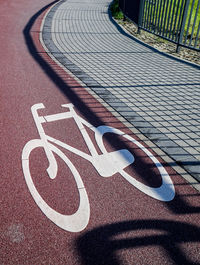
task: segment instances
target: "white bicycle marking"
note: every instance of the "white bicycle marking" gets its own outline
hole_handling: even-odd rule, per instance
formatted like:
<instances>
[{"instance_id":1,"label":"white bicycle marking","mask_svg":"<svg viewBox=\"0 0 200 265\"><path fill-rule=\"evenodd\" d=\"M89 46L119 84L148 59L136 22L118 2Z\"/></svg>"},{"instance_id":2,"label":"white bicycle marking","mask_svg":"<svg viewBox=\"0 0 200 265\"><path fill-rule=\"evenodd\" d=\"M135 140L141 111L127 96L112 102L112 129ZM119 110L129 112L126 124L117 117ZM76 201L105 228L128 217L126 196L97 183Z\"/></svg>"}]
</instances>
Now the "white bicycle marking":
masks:
<instances>
[{"instance_id":1,"label":"white bicycle marking","mask_svg":"<svg viewBox=\"0 0 200 265\"><path fill-rule=\"evenodd\" d=\"M74 232L78 232L83 230L87 225L89 221L90 211L88 196L81 178L78 172L74 166L68 158L57 148L53 145L49 143L49 148L61 158L67 164L71 171L74 176L77 186L79 192L80 202L78 210L72 215L64 215L57 212L48 205L42 198L35 187L31 177L29 166L29 156L32 150L38 147L44 147L44 143L41 139L36 139L28 142L25 146L23 152L23 169L25 177L26 182L31 194L33 197L36 203L43 213L53 222L58 226L63 229L67 231Z\"/></svg>"},{"instance_id":2,"label":"white bicycle marking","mask_svg":"<svg viewBox=\"0 0 200 265\"><path fill-rule=\"evenodd\" d=\"M122 176L130 183L137 188L146 194L156 199L163 201L171 201L174 197L175 194L173 182L164 168L158 160L154 157L152 153L139 142L128 135L123 135L121 131L117 129L111 127L105 126L99 126L98 129L98 133L96 133L95 137L98 144L102 153L107 153L107 152L103 143L103 135L108 132L113 133L120 135L131 141L141 149L151 159L156 166L159 171L162 178L162 184L160 187L156 188L152 188L138 181L132 177L123 170L119 171Z\"/></svg>"},{"instance_id":3,"label":"white bicycle marking","mask_svg":"<svg viewBox=\"0 0 200 265\"><path fill-rule=\"evenodd\" d=\"M76 113L72 104L65 104L61 106L70 109L66 112L44 116L39 116L37 111L46 107L41 103L32 106L31 110L40 138L38 139L30 140L25 146L22 153L22 166L26 182L32 196L41 210L51 221L64 230L72 232L78 232L83 230L88 224L90 215L90 208L88 196L82 180L76 168L63 152L52 143L54 143L91 162L101 177L111 177L114 173L119 173L132 185L144 193L153 198L162 201L171 201L175 195L174 185L170 177L167 172L161 164L153 155L151 152L135 139L117 129L107 126L100 126L96 128L82 118ZM49 167L47 168L47 172L50 178L53 179L57 176L58 168L57 162L54 153L55 153L62 159L72 172L78 188L80 203L77 211L71 215L64 215L57 212L48 205L39 194L32 180L29 165L29 158L31 151L38 147L43 147L49 162ZM124 171L125 168L134 162L134 157L127 149L123 149L111 152L106 151L103 141L103 136L107 133L113 133L119 135L132 142L142 150L152 161L156 166L162 178L162 185L157 188L153 188L141 183ZM82 135L83 138L90 152L89 155L67 144L45 134L42 124L48 122L56 121L69 118L73 118ZM96 149L85 128L85 126L92 130L95 134L95 140L100 149L102 154L98 154Z\"/></svg>"}]
</instances>

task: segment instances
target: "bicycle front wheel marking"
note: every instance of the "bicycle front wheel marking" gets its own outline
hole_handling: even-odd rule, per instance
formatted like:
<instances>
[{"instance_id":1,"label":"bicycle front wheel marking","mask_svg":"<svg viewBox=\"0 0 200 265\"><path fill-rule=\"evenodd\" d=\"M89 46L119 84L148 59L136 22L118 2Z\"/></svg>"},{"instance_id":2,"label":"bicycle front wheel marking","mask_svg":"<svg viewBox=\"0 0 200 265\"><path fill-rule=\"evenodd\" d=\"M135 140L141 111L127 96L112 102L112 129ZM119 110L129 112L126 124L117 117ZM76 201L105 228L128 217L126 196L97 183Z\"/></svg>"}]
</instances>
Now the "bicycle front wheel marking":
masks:
<instances>
[{"instance_id":1,"label":"bicycle front wheel marking","mask_svg":"<svg viewBox=\"0 0 200 265\"><path fill-rule=\"evenodd\" d=\"M119 135L120 135L136 145L137 146L147 155L156 166L159 172L162 179L162 183L160 187L158 187L154 188L146 185L137 180L123 170L118 171L130 184L134 186L139 190L151 197L158 200L163 201L172 201L175 195L175 191L173 183L170 177L165 169L161 164L150 151L139 142L135 139L124 133L118 129L113 128L108 126L99 126L96 131L95 133L95 137L100 149L103 153L107 153L107 151L104 145L103 140L103 135L106 133L113 133Z\"/></svg>"},{"instance_id":2,"label":"bicycle front wheel marking","mask_svg":"<svg viewBox=\"0 0 200 265\"><path fill-rule=\"evenodd\" d=\"M84 186L81 178L78 172L70 160L56 147L52 144L48 143L50 149L60 157L65 163L69 168L74 176L77 186L79 194L80 202L78 209L74 214L70 215L64 215L59 213L50 207L43 199L38 192L33 182L30 171L29 162L29 158L30 154L35 148L40 147L44 147L44 142L40 139L36 139L28 142L25 146L22 153L22 165L25 179L29 190L36 203L43 213L53 222L58 226L63 229L70 232L79 232L83 230L88 224L90 215L90 209L88 197L87 193Z\"/></svg>"}]
</instances>

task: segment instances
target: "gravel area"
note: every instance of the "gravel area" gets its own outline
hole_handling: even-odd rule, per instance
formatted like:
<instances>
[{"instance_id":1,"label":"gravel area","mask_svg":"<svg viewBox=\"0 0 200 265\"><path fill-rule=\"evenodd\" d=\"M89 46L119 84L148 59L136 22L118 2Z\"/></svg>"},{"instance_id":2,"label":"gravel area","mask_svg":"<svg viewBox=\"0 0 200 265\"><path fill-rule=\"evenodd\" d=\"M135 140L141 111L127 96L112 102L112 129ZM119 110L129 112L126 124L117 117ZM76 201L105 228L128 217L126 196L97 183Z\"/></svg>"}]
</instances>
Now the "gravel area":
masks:
<instances>
[{"instance_id":1,"label":"gravel area","mask_svg":"<svg viewBox=\"0 0 200 265\"><path fill-rule=\"evenodd\" d=\"M200 65L200 52L195 51L187 48L181 47L179 52L177 54L176 50L176 46L175 44L161 38L145 31L143 30L142 29L140 34L137 34L137 28L132 22L127 20L125 21L121 19L115 19L116 22L123 27L131 34L140 40L163 52L165 52L169 54L191 62Z\"/></svg>"}]
</instances>

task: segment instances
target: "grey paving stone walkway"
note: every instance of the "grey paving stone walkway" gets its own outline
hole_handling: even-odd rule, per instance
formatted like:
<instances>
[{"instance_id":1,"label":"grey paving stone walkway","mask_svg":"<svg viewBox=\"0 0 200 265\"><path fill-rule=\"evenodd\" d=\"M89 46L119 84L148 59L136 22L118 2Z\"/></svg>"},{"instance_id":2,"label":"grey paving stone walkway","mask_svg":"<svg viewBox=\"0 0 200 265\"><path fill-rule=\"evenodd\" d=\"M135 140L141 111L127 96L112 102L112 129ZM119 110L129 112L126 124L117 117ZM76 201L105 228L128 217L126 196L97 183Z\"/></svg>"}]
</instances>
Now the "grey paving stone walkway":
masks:
<instances>
[{"instance_id":1,"label":"grey paving stone walkway","mask_svg":"<svg viewBox=\"0 0 200 265\"><path fill-rule=\"evenodd\" d=\"M185 168L191 175L200 180L200 68L162 54L135 39L123 31L111 18L108 11L110 0L67 0L60 2L53 7L46 17L43 30L43 41L53 56L94 91L126 119L172 158Z\"/></svg>"}]
</instances>

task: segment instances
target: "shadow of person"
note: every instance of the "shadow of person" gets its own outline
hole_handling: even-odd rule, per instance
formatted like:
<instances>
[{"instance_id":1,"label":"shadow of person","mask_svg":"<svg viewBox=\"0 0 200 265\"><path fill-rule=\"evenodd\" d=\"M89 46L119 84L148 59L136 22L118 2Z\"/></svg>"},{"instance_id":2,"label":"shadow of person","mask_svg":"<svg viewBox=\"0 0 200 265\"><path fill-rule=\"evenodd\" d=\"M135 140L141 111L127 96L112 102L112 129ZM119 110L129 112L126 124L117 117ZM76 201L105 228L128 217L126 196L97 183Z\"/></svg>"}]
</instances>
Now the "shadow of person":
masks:
<instances>
[{"instance_id":1,"label":"shadow of person","mask_svg":"<svg viewBox=\"0 0 200 265\"><path fill-rule=\"evenodd\" d=\"M128 249L138 248L156 246L162 247L169 259L169 264L192 265L200 264L194 262L184 253L188 251L180 247L181 243L200 243L200 227L182 222L163 220L150 220L138 220L116 223L99 227L88 232L78 238L76 242L76 247L84 265L110 265L108 264L117 265L123 264L116 255L117 250ZM119 236L126 232L132 232L132 234L137 231L137 236L131 238L115 239L115 236ZM144 236L144 230L155 231L151 235L149 234ZM138 236L138 231L141 231L142 236ZM144 264L148 264L148 260L146 260Z\"/></svg>"}]
</instances>

